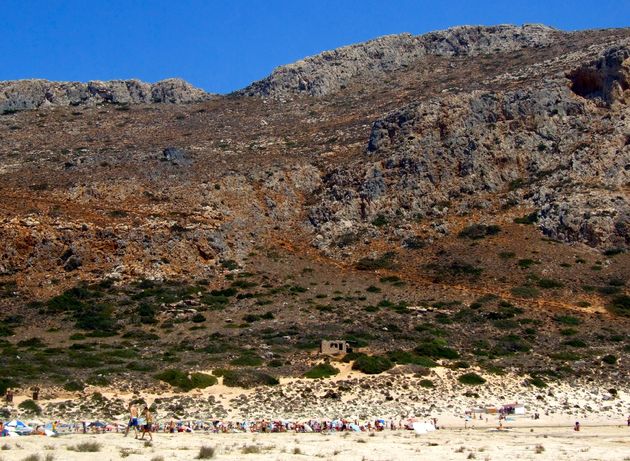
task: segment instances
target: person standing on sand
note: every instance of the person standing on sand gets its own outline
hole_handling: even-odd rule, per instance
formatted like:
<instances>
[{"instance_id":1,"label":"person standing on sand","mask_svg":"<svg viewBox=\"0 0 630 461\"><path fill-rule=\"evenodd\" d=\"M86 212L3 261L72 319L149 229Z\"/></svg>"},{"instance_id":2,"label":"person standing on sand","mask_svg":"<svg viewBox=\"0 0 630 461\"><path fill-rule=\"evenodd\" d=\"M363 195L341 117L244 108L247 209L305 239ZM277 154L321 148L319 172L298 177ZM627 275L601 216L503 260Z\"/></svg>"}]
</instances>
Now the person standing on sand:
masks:
<instances>
[{"instance_id":1,"label":"person standing on sand","mask_svg":"<svg viewBox=\"0 0 630 461\"><path fill-rule=\"evenodd\" d=\"M580 431L580 423L578 422L576 422L574 426L574 431Z\"/></svg>"},{"instance_id":2,"label":"person standing on sand","mask_svg":"<svg viewBox=\"0 0 630 461\"><path fill-rule=\"evenodd\" d=\"M139 440L143 440L146 433L148 433L151 441L152 441L152 433L153 417L148 407L145 406L142 413L145 421L142 427L142 434Z\"/></svg>"},{"instance_id":3,"label":"person standing on sand","mask_svg":"<svg viewBox=\"0 0 630 461\"><path fill-rule=\"evenodd\" d=\"M128 424L124 434L125 438L128 434L130 430L133 426L135 438L138 439L138 409L131 401L128 406L130 415Z\"/></svg>"}]
</instances>

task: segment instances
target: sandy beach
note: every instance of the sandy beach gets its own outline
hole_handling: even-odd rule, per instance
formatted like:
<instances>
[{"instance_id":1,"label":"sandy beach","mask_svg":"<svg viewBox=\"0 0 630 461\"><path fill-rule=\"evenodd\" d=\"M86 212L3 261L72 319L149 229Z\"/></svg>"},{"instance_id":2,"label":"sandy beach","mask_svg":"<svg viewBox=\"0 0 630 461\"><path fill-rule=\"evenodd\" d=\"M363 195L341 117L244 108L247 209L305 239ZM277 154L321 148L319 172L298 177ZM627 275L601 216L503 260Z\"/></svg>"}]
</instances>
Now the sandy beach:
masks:
<instances>
[{"instance_id":1,"label":"sandy beach","mask_svg":"<svg viewBox=\"0 0 630 461\"><path fill-rule=\"evenodd\" d=\"M214 459L235 460L302 460L306 459L383 461L388 460L458 460L469 459L492 460L513 459L536 460L630 460L630 428L623 426L584 426L581 432L574 432L570 426L546 426L526 427L527 421L522 421L507 431L500 432L486 427L478 427L474 429L447 428L425 435L417 435L410 431L388 431L376 433L272 434L210 434L206 433L154 434L154 442L150 444L114 433L99 435L64 435L54 438L34 436L2 439L0 458L5 461L22 460L31 455L39 455L42 460L48 459L73 461L92 460L96 456L100 461L127 460L189 460L196 459L202 446L213 447L215 451ZM100 451L95 453L73 451L73 447L87 441L100 443Z\"/></svg>"}]
</instances>

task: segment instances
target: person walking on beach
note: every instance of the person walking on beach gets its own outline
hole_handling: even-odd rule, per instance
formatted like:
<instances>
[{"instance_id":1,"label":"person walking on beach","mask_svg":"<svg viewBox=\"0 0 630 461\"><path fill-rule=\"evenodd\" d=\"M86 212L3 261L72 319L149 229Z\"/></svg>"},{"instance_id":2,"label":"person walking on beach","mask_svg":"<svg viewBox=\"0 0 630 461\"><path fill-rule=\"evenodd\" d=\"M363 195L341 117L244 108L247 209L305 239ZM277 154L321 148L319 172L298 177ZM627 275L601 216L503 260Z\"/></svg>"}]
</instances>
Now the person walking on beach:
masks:
<instances>
[{"instance_id":1,"label":"person walking on beach","mask_svg":"<svg viewBox=\"0 0 630 461\"><path fill-rule=\"evenodd\" d=\"M149 433L149 438L152 442L152 435L153 417L148 407L145 406L142 413L144 420L144 424L142 427L142 434L140 440L144 439L145 434Z\"/></svg>"},{"instance_id":2,"label":"person walking on beach","mask_svg":"<svg viewBox=\"0 0 630 461\"><path fill-rule=\"evenodd\" d=\"M125 438L128 434L131 428L133 428L135 437L134 438L138 439L138 410L137 408L131 401L128 406L129 410L129 421L126 429L124 434Z\"/></svg>"},{"instance_id":3,"label":"person walking on beach","mask_svg":"<svg viewBox=\"0 0 630 461\"><path fill-rule=\"evenodd\" d=\"M574 426L574 431L580 431L580 423L578 422L576 422Z\"/></svg>"}]
</instances>

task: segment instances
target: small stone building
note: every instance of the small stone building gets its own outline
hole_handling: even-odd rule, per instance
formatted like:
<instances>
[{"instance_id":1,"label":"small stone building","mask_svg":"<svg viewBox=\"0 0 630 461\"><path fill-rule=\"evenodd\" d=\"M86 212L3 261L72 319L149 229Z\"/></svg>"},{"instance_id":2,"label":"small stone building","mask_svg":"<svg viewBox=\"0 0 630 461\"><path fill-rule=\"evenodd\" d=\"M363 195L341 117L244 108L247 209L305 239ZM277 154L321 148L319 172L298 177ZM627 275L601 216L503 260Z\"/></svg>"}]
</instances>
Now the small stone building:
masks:
<instances>
[{"instance_id":1,"label":"small stone building","mask_svg":"<svg viewBox=\"0 0 630 461\"><path fill-rule=\"evenodd\" d=\"M341 340L322 340L320 346L320 354L331 355L345 354L353 351L348 342Z\"/></svg>"}]
</instances>

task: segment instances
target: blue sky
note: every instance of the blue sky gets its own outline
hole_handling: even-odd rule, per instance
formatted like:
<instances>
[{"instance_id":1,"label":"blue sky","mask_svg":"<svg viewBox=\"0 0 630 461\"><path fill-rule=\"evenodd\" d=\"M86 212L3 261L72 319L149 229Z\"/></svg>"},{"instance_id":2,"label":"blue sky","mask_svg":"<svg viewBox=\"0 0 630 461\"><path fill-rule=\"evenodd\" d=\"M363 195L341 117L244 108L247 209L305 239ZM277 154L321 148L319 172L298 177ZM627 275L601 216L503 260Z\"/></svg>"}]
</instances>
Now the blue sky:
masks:
<instances>
[{"instance_id":1,"label":"blue sky","mask_svg":"<svg viewBox=\"0 0 630 461\"><path fill-rule=\"evenodd\" d=\"M457 25L538 22L569 30L589 28L620 27L630 26L630 0L465 1L451 0L362 0L260 0L126 0L83 1L73 0L0 0L0 80L27 78L44 78L54 80L105 80L117 78L138 78L151 82L170 77L181 77L208 91L225 93L242 87L269 74L273 68L321 51L387 34L409 32L416 34Z\"/></svg>"}]
</instances>

